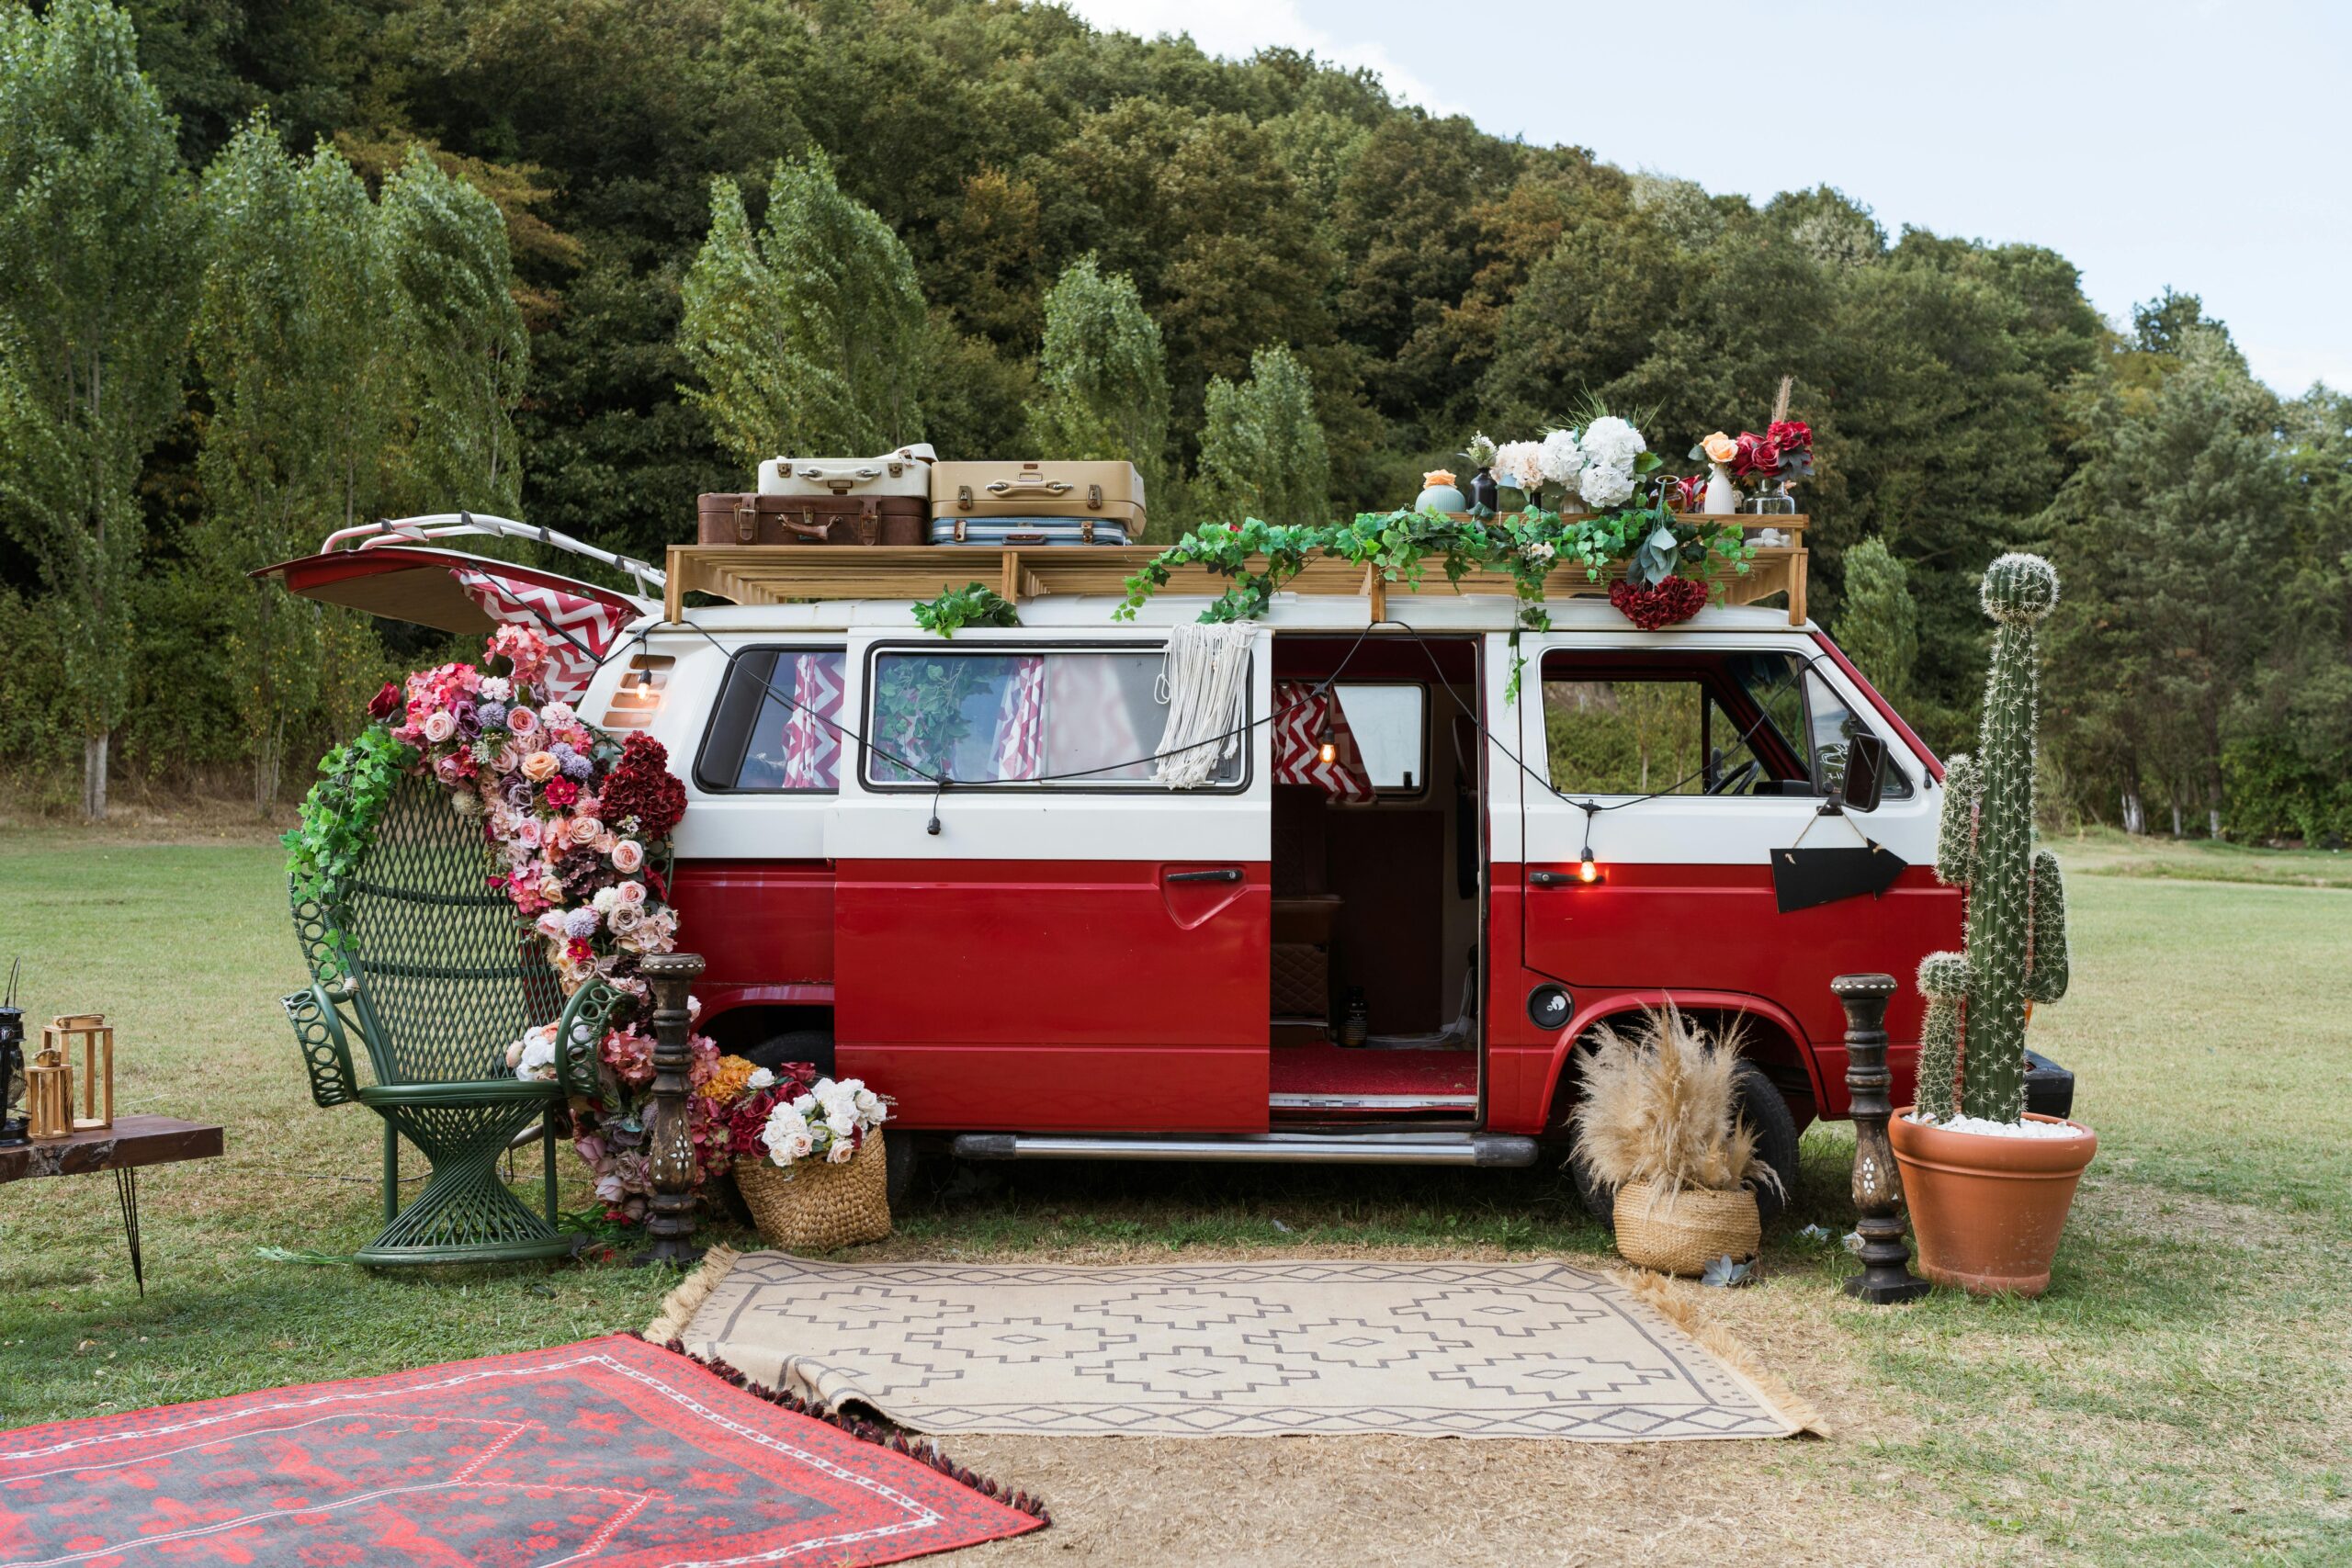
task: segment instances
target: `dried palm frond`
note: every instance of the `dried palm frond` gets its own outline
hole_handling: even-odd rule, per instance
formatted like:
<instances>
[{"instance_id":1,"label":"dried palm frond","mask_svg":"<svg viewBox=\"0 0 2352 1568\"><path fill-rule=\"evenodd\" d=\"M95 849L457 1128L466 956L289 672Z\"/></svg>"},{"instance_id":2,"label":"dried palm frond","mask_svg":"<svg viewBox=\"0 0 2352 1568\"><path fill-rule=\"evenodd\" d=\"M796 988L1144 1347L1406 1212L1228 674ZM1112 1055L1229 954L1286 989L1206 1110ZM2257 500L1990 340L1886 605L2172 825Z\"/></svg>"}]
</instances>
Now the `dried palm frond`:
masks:
<instances>
[{"instance_id":1,"label":"dried palm frond","mask_svg":"<svg viewBox=\"0 0 2352 1568\"><path fill-rule=\"evenodd\" d=\"M1626 1035L1603 1022L1591 1031L1592 1051L1578 1055L1582 1094L1571 1115L1577 1161L1599 1183L1614 1188L1639 1181L1652 1182L1656 1199L1668 1199L1687 1187L1728 1191L1754 1182L1780 1190L1779 1175L1757 1157L1757 1136L1736 1111L1736 1069L1744 1034L1736 1025L1717 1040L1688 1020L1669 1000L1661 1010L1645 1010L1641 1024Z\"/></svg>"}]
</instances>

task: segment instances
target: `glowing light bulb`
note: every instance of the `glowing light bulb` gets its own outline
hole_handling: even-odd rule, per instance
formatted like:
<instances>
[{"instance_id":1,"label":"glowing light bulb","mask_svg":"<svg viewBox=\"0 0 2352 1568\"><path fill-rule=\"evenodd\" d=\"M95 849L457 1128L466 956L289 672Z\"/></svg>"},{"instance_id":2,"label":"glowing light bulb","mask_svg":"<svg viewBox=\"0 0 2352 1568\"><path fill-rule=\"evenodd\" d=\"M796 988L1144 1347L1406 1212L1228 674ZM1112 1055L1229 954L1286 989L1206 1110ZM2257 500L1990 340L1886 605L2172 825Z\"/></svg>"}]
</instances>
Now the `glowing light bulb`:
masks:
<instances>
[{"instance_id":1,"label":"glowing light bulb","mask_svg":"<svg viewBox=\"0 0 2352 1568\"><path fill-rule=\"evenodd\" d=\"M1577 875L1580 882L1589 885L1599 881L1600 870L1589 847L1582 852Z\"/></svg>"}]
</instances>

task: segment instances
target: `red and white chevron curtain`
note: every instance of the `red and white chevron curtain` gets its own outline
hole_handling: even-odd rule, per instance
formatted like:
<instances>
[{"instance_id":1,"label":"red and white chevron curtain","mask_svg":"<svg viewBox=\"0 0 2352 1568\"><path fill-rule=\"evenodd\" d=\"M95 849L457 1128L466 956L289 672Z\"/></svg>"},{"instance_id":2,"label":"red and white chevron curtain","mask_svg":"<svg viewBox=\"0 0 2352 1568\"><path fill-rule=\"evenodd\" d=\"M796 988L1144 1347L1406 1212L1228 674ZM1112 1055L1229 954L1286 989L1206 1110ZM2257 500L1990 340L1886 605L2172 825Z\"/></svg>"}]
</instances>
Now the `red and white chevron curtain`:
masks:
<instances>
[{"instance_id":1,"label":"red and white chevron curtain","mask_svg":"<svg viewBox=\"0 0 2352 1568\"><path fill-rule=\"evenodd\" d=\"M1043 749L1046 659L1032 655L1014 658L1012 676L1004 686L994 739L994 777L999 780L1030 780L1040 775Z\"/></svg>"},{"instance_id":2,"label":"red and white chevron curtain","mask_svg":"<svg viewBox=\"0 0 2352 1568\"><path fill-rule=\"evenodd\" d=\"M1374 795L1342 710L1330 692L1318 692L1313 682L1279 682L1275 687L1274 781L1279 784L1318 785L1336 798L1368 799ZM1320 761L1319 750L1328 716L1339 760L1329 765Z\"/></svg>"},{"instance_id":3,"label":"red and white chevron curtain","mask_svg":"<svg viewBox=\"0 0 2352 1568\"><path fill-rule=\"evenodd\" d=\"M525 625L547 637L549 656L544 695L568 704L578 701L631 615L625 607L494 573L453 567L452 573L463 592L498 623Z\"/></svg>"},{"instance_id":4,"label":"red and white chevron curtain","mask_svg":"<svg viewBox=\"0 0 2352 1568\"><path fill-rule=\"evenodd\" d=\"M791 708L783 728L784 789L831 790L838 787L842 737L837 723L843 697L843 655L836 651L802 651L791 656L794 664Z\"/></svg>"}]
</instances>

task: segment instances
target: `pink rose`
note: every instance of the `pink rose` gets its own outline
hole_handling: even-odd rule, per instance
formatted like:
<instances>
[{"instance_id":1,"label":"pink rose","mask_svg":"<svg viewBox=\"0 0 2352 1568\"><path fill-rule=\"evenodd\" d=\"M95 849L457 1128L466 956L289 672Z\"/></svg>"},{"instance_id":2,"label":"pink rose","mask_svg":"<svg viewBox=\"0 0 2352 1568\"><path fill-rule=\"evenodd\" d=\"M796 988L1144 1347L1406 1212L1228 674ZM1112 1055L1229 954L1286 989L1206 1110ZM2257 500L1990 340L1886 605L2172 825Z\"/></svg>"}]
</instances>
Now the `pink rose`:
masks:
<instances>
[{"instance_id":1,"label":"pink rose","mask_svg":"<svg viewBox=\"0 0 2352 1568\"><path fill-rule=\"evenodd\" d=\"M560 761L551 751L535 750L525 756L520 765L522 773L534 783L544 783L555 776L560 768Z\"/></svg>"},{"instance_id":2,"label":"pink rose","mask_svg":"<svg viewBox=\"0 0 2352 1568\"><path fill-rule=\"evenodd\" d=\"M428 742L438 744L448 740L455 734L456 721L454 715L445 709L434 711L425 720L422 728L424 737Z\"/></svg>"},{"instance_id":3,"label":"pink rose","mask_svg":"<svg viewBox=\"0 0 2352 1568\"><path fill-rule=\"evenodd\" d=\"M505 726L512 734L517 737L529 737L536 733L539 727L538 716L527 707L517 705L508 709Z\"/></svg>"},{"instance_id":4,"label":"pink rose","mask_svg":"<svg viewBox=\"0 0 2352 1568\"><path fill-rule=\"evenodd\" d=\"M609 858L618 841L617 836L607 829L598 834L591 847L596 854Z\"/></svg>"},{"instance_id":5,"label":"pink rose","mask_svg":"<svg viewBox=\"0 0 2352 1568\"><path fill-rule=\"evenodd\" d=\"M564 891L561 878L552 874L542 875L538 885L538 891L542 897L551 901L560 901Z\"/></svg>"},{"instance_id":6,"label":"pink rose","mask_svg":"<svg viewBox=\"0 0 2352 1568\"><path fill-rule=\"evenodd\" d=\"M591 846L604 831L603 825L594 818L585 815L573 817L569 826L568 837L573 846Z\"/></svg>"},{"instance_id":7,"label":"pink rose","mask_svg":"<svg viewBox=\"0 0 2352 1568\"><path fill-rule=\"evenodd\" d=\"M631 880L616 885L616 893L623 906L632 908L641 908L649 895L643 883Z\"/></svg>"},{"instance_id":8,"label":"pink rose","mask_svg":"<svg viewBox=\"0 0 2352 1568\"><path fill-rule=\"evenodd\" d=\"M514 833L514 840L527 849L536 851L541 844L543 830L539 822L535 818L525 818Z\"/></svg>"},{"instance_id":9,"label":"pink rose","mask_svg":"<svg viewBox=\"0 0 2352 1568\"><path fill-rule=\"evenodd\" d=\"M560 939L565 935L563 912L559 910L548 910L540 914L535 923L535 928L542 936Z\"/></svg>"},{"instance_id":10,"label":"pink rose","mask_svg":"<svg viewBox=\"0 0 2352 1568\"><path fill-rule=\"evenodd\" d=\"M510 774L519 766L525 752L510 740L501 743L492 759L492 767L501 775Z\"/></svg>"},{"instance_id":11,"label":"pink rose","mask_svg":"<svg viewBox=\"0 0 2352 1568\"><path fill-rule=\"evenodd\" d=\"M461 782L464 776L458 759L453 755L444 755L436 760L434 765L435 775L446 784L454 785ZM445 714L435 716L438 717L447 717Z\"/></svg>"},{"instance_id":12,"label":"pink rose","mask_svg":"<svg viewBox=\"0 0 2352 1568\"><path fill-rule=\"evenodd\" d=\"M611 861L616 870L625 874L633 874L643 866L645 856L643 847L634 840L622 840L616 843L611 853Z\"/></svg>"}]
</instances>

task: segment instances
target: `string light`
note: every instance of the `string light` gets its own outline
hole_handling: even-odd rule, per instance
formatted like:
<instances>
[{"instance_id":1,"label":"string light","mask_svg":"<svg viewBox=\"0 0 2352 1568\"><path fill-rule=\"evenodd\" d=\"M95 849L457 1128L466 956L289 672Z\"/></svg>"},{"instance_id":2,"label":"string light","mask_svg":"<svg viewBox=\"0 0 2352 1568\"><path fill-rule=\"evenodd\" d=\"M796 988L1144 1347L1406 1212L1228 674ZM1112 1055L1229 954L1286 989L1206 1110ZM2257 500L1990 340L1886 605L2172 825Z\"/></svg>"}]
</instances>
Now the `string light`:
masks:
<instances>
[{"instance_id":1,"label":"string light","mask_svg":"<svg viewBox=\"0 0 2352 1568\"><path fill-rule=\"evenodd\" d=\"M1329 705L1333 700L1327 695L1327 705L1322 723L1317 754L1319 762L1326 767L1337 764L1338 755L1334 724Z\"/></svg>"},{"instance_id":2,"label":"string light","mask_svg":"<svg viewBox=\"0 0 2352 1568\"><path fill-rule=\"evenodd\" d=\"M1600 879L1600 869L1595 861L1591 849L1587 845L1582 851L1577 874L1580 882L1588 885L1595 883Z\"/></svg>"}]
</instances>

